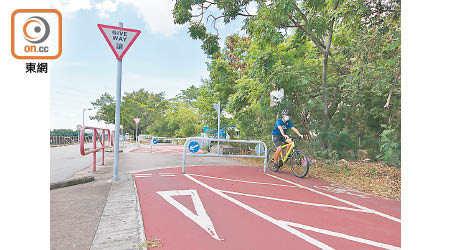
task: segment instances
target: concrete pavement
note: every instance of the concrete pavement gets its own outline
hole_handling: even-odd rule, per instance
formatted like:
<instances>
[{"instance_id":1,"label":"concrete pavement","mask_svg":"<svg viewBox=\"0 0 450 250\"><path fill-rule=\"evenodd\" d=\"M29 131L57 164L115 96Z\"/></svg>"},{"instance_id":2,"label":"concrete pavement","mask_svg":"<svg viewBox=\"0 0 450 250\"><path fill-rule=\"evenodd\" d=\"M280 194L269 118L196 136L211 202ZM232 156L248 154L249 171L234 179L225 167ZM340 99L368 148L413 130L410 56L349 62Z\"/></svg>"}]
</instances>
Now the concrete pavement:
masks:
<instances>
[{"instance_id":1,"label":"concrete pavement","mask_svg":"<svg viewBox=\"0 0 450 250\"><path fill-rule=\"evenodd\" d=\"M76 250L89 249L95 234L109 193L111 188L112 162L110 158L105 166L98 166L96 173L91 173L86 168L82 173L94 175L96 181L68 187L56 189L50 191L51 208L50 215L50 245L52 250L57 250L61 249L68 250Z\"/></svg>"}]
</instances>

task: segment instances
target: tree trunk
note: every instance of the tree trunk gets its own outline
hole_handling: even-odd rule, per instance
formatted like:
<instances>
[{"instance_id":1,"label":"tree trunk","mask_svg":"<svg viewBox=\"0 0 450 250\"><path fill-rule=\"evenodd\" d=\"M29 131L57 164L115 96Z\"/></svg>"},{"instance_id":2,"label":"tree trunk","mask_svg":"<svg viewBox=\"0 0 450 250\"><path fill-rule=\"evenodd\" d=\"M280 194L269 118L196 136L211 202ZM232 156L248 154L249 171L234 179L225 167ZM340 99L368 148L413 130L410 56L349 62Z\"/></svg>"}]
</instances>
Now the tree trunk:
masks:
<instances>
[{"instance_id":1,"label":"tree trunk","mask_svg":"<svg viewBox=\"0 0 450 250\"><path fill-rule=\"evenodd\" d=\"M331 119L328 115L329 111L328 107L329 99L327 84L328 59L328 58L331 54L331 45L333 36L335 17L332 17L328 29L328 40L326 41L324 37L325 43L325 49L323 52L323 63L322 82L323 98L324 112L323 117L324 115L323 125L325 130L328 130L330 126ZM333 7L333 11L334 11L338 8L339 0L335 0ZM324 149L328 149L329 144L327 138L324 142Z\"/></svg>"},{"instance_id":2,"label":"tree trunk","mask_svg":"<svg viewBox=\"0 0 450 250\"><path fill-rule=\"evenodd\" d=\"M323 56L323 67L322 78L323 102L324 108L323 106L324 126L327 127L328 127L329 120L328 115L328 99L327 80L328 60L328 54L326 51Z\"/></svg>"}]
</instances>

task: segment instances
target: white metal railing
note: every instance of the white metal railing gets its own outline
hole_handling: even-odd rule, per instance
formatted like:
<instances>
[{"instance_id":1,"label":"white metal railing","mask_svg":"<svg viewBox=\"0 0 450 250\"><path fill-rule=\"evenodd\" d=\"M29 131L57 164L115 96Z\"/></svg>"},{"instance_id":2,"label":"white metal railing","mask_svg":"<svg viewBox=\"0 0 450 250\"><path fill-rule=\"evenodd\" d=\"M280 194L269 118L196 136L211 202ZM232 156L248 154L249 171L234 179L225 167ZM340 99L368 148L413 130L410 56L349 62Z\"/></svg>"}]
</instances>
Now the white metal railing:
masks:
<instances>
[{"instance_id":1,"label":"white metal railing","mask_svg":"<svg viewBox=\"0 0 450 250\"><path fill-rule=\"evenodd\" d=\"M185 174L186 156L209 157L220 157L243 158L264 158L264 173L268 172L266 168L267 162L267 145L263 141L253 140L243 140L221 139L213 138L195 137L190 137L185 140L182 161L182 173ZM259 147L264 146L264 156L260 155L240 155L224 154L220 154L220 149L217 150L218 154L212 153L201 154L191 153L187 153L187 148L190 142L195 141L199 142L202 141L232 142L241 143L250 143L259 145Z\"/></svg>"},{"instance_id":2,"label":"white metal railing","mask_svg":"<svg viewBox=\"0 0 450 250\"><path fill-rule=\"evenodd\" d=\"M141 139L148 139L150 140L150 144L151 144L152 138L154 136L145 134L140 134L138 137L137 143L137 147L140 147L140 143Z\"/></svg>"}]
</instances>

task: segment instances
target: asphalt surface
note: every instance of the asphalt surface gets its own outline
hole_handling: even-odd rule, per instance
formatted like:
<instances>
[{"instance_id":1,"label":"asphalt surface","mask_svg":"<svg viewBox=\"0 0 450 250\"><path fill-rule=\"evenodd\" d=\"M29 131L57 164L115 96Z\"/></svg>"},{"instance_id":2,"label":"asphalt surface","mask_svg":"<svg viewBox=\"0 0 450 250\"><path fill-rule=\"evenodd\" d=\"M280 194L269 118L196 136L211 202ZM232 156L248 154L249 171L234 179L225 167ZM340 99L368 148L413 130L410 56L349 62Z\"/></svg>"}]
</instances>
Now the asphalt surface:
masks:
<instances>
[{"instance_id":1,"label":"asphalt surface","mask_svg":"<svg viewBox=\"0 0 450 250\"><path fill-rule=\"evenodd\" d=\"M50 181L51 183L65 180L71 177L76 173L88 167L92 167L93 159L93 155L91 154L85 156L81 156L79 143L75 145L72 145L56 147L52 147L50 150ZM97 166L100 165L102 158L102 154L100 150L97 154ZM127 143L126 147L130 147L132 145ZM89 144L85 146L89 148ZM104 155L107 155L106 151Z\"/></svg>"},{"instance_id":2,"label":"asphalt surface","mask_svg":"<svg viewBox=\"0 0 450 250\"><path fill-rule=\"evenodd\" d=\"M105 213L106 205L113 202L117 197L115 190L120 190L124 185L133 184L131 173L155 169L175 167L181 165L182 154L129 152L136 147L130 144L126 146L125 152L120 154L119 171L119 182L112 182L113 157L112 153L105 153L105 166L97 165L97 171L92 173L92 156L87 156L84 160L79 154L79 148L75 146L68 146L52 149L52 154L57 161L53 161L51 172L55 181L59 178L65 179L79 175L94 175L96 181L58 189L50 190L51 206L50 222L51 226L51 235L50 242L52 250L67 249L81 250L88 249L119 249L115 239L122 233L126 234L128 231L115 228L114 236L105 231L111 230L112 219L123 217L123 210L114 210ZM187 157L187 165L244 165L243 163L221 158L201 158ZM132 191L124 194L128 197L135 197L134 187ZM62 166L54 165L58 161ZM110 247L104 244L110 242ZM122 198L124 193L119 193ZM114 184L117 188L111 188Z\"/></svg>"},{"instance_id":3,"label":"asphalt surface","mask_svg":"<svg viewBox=\"0 0 450 250\"><path fill-rule=\"evenodd\" d=\"M65 180L69 178L74 174L88 167L92 166L93 159L92 155L82 156L80 153L80 148L79 143L75 145L71 145L58 147L52 147L50 150L50 181L51 183ZM101 162L101 153L97 155L97 162Z\"/></svg>"},{"instance_id":4,"label":"asphalt surface","mask_svg":"<svg viewBox=\"0 0 450 250\"><path fill-rule=\"evenodd\" d=\"M330 187L329 183L313 178L300 179L289 173L263 173L262 167L222 166L190 166L183 176L180 167L135 173L134 177L139 196L146 238L160 240L160 249L346 249L400 249L400 201L387 199L359 192L351 193L344 189L324 191L323 187Z\"/></svg>"},{"instance_id":5,"label":"asphalt surface","mask_svg":"<svg viewBox=\"0 0 450 250\"><path fill-rule=\"evenodd\" d=\"M279 178L280 174L256 175L247 171L258 171L262 173L262 166L255 168L241 168L246 164L226 158L206 157L187 157L186 175L212 186L209 191L201 189L196 183L183 184L176 178L188 178L181 175L181 153L174 153L171 145L158 145L153 153L149 153L145 146L136 150L136 146L131 144L120 154L119 181L112 181L112 153L106 153L105 166L98 165L96 173L91 171L91 164L73 176L94 175L96 181L74 186L51 190L51 249L87 249L136 250L146 240L161 239L160 249L242 249L252 249L255 245L247 240L250 232L254 232L251 237L262 243L259 249L265 248L269 241L268 235L275 232L272 248L295 249L309 249L312 245L330 247L337 249L365 249L380 248L397 249L400 245L400 207L399 202L341 189L337 190L328 188L331 184L315 179L304 178L300 180L290 174ZM197 189L212 222L217 226L217 233L211 234L211 230L204 230L166 203L155 203L155 191L179 190L185 192ZM230 196L228 200L234 202L243 208L228 203L211 194L211 190L225 197ZM185 240L179 241L178 236L187 231L182 221L192 229ZM198 210L182 199L184 193L176 198L191 211ZM257 186L264 182L275 182L287 191L265 185ZM248 213L244 208L262 218L257 218L253 215L240 218L232 217ZM289 204L293 201L302 203L304 213L298 213L298 204ZM192 218L206 218L200 209ZM212 179L206 176L196 175L196 171L211 171L199 174L213 176ZM75 161L68 152L75 149L65 149L67 158ZM158 213L150 210L159 206L163 209ZM139 179L136 190L132 176ZM262 224L254 228L246 228L256 223ZM189 247L185 242L201 244ZM161 182L148 181L156 178L161 178ZM154 191L145 189L152 188L149 184L155 184ZM182 231L173 234L174 228ZM265 229L266 233L255 233ZM266 180L257 180L257 176ZM246 180L243 184L239 184L241 180ZM292 184L296 187L284 187ZM173 220L171 225L166 220ZM191 236L198 239L192 241ZM239 242L247 242L245 246ZM236 240L243 236L242 240Z\"/></svg>"}]
</instances>

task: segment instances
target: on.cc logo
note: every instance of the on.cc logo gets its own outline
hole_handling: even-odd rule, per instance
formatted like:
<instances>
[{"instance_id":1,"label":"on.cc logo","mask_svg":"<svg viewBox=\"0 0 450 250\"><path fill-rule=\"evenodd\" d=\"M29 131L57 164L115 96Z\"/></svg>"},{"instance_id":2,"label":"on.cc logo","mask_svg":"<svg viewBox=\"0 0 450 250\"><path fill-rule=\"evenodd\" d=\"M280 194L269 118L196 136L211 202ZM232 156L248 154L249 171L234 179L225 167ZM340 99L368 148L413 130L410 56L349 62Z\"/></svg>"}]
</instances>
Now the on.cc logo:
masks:
<instances>
[{"instance_id":1,"label":"on.cc logo","mask_svg":"<svg viewBox=\"0 0 450 250\"><path fill-rule=\"evenodd\" d=\"M44 18L38 16L35 16L28 18L23 27L23 31L25 39L30 42L36 44L44 42L48 37L50 33L50 27L48 23Z\"/></svg>"},{"instance_id":2,"label":"on.cc logo","mask_svg":"<svg viewBox=\"0 0 450 250\"><path fill-rule=\"evenodd\" d=\"M61 56L62 50L62 17L60 12L55 9L16 9L11 15L11 53L14 58L19 59L55 59Z\"/></svg>"}]
</instances>

